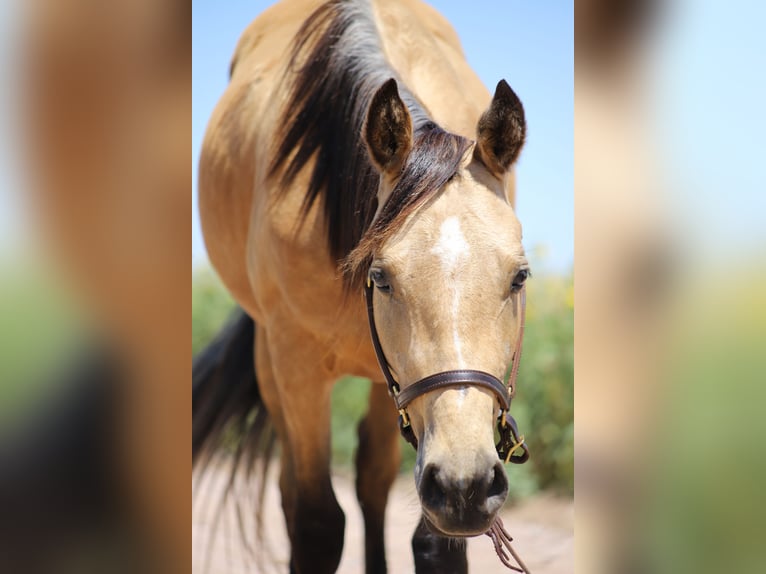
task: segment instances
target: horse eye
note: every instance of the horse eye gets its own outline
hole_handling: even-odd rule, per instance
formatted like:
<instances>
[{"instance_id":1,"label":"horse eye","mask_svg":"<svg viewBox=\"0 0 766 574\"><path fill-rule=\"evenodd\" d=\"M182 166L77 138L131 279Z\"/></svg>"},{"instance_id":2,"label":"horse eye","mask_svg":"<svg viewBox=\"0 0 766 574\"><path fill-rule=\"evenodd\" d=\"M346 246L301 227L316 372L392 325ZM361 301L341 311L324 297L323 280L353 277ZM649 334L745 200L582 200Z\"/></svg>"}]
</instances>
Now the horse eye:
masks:
<instances>
[{"instance_id":1,"label":"horse eye","mask_svg":"<svg viewBox=\"0 0 766 574\"><path fill-rule=\"evenodd\" d=\"M369 274L370 278L378 290L384 293L391 293L391 286L388 280L384 271L380 269L371 269Z\"/></svg>"},{"instance_id":2,"label":"horse eye","mask_svg":"<svg viewBox=\"0 0 766 574\"><path fill-rule=\"evenodd\" d=\"M520 291L530 274L529 269L520 269L517 273L512 282L511 287L511 291L514 293Z\"/></svg>"}]
</instances>

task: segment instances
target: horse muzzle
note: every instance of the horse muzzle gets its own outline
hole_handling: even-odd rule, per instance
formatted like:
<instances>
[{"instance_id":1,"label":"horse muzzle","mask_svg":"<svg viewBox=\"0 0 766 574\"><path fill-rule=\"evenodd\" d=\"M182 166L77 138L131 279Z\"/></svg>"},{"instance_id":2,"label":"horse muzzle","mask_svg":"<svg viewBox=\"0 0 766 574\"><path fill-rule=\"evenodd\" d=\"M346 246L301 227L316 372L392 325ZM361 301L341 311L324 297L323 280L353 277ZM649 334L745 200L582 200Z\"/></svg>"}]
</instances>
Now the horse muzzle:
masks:
<instances>
[{"instance_id":1,"label":"horse muzzle","mask_svg":"<svg viewBox=\"0 0 766 574\"><path fill-rule=\"evenodd\" d=\"M419 496L424 515L432 528L442 534L450 536L473 536L484 533L488 530L506 499L508 492L508 481L502 463L493 457L492 461L480 472L471 476L456 472L451 472L448 467L435 463L428 463L423 471L418 487Z\"/></svg>"}]
</instances>

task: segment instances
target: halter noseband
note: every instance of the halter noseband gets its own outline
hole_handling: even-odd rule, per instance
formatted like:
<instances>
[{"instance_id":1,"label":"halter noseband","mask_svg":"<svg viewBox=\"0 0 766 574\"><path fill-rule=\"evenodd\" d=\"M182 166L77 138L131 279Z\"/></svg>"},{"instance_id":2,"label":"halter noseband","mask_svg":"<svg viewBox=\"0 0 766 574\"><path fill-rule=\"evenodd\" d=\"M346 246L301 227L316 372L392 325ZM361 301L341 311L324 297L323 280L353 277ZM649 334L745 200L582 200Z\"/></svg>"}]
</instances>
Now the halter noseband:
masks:
<instances>
[{"instance_id":1,"label":"halter noseband","mask_svg":"<svg viewBox=\"0 0 766 574\"><path fill-rule=\"evenodd\" d=\"M387 383L389 394L393 398L399 414L399 424L402 435L416 450L419 444L412 429L406 408L415 398L436 390L452 387L475 386L490 390L498 399L500 406L500 413L497 424L500 439L496 446L500 460L520 464L526 462L529 457L529 452L523 436L519 435L515 420L508 413L511 402L515 394L524 328L526 295L524 286L520 291L521 303L521 324L519 334L513 355L508 387L498 378L484 371L466 369L446 371L428 376L402 389L392 375L378 336L374 317L373 300L373 286L369 276L365 285L365 293L371 337L377 359Z\"/></svg>"}]
</instances>

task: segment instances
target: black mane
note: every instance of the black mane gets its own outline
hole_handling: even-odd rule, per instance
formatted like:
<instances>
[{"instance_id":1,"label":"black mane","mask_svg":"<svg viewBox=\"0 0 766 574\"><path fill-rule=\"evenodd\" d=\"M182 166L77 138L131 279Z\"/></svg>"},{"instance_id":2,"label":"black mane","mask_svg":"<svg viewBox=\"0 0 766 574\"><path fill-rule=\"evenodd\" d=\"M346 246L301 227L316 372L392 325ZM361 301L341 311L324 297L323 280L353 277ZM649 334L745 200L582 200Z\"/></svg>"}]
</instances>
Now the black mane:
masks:
<instances>
[{"instance_id":1,"label":"black mane","mask_svg":"<svg viewBox=\"0 0 766 574\"><path fill-rule=\"evenodd\" d=\"M275 143L268 177L278 178L285 191L311 159L315 158L302 208L301 222L321 196L326 224L329 254L340 265L358 247L369 228L377 208L376 194L379 177L369 158L362 134L362 129L369 103L378 88L397 73L385 59L369 3L350 0L331 0L318 8L305 22L295 37L290 62L284 80L290 83L288 100L282 116L283 130ZM377 234L390 235L391 225L401 221L400 212L416 209L437 192L457 172L460 161L470 142L443 130L431 121L420 101L399 81L399 91L409 110L415 131L415 143L397 187L384 209L385 225L374 225ZM355 265L345 266L347 283L357 281ZM367 241L371 246L380 242Z\"/></svg>"}]
</instances>

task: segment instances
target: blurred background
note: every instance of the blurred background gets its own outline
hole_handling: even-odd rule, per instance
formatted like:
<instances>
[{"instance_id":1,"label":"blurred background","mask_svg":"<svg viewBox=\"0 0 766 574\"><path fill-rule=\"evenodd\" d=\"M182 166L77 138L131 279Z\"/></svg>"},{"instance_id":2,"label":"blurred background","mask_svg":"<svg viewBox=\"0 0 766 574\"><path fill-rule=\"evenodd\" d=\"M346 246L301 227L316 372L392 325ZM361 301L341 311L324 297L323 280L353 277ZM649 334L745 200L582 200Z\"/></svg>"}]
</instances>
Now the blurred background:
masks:
<instances>
[{"instance_id":1,"label":"blurred background","mask_svg":"<svg viewBox=\"0 0 766 574\"><path fill-rule=\"evenodd\" d=\"M0 2L0 512L0 572L189 572L191 560L188 538L190 519L190 437L189 270L189 169L191 58L191 9L185 3L145 1L94 3L77 0Z\"/></svg>"},{"instance_id":2,"label":"blurred background","mask_svg":"<svg viewBox=\"0 0 766 574\"><path fill-rule=\"evenodd\" d=\"M750 0L576 0L574 80L545 58L571 52L572 28L556 28L548 13L560 13L561 3L513 1L470 5L434 2L457 27L466 50L492 42L492 53L468 58L488 86L505 75L530 111L530 140L519 165L519 211L528 250L537 252L529 306L542 343L527 342L517 409L527 428L572 406L536 402L535 369L542 369L554 389L568 368L566 355L544 350L572 318L571 202L565 178L573 174L577 281L575 285L575 462L577 572L762 572L766 559L763 543L764 423L765 275L764 177L764 5ZM229 55L240 29L259 11L253 3L231 3L231 13L218 3L139 0L95 4L78 0L0 2L0 572L188 572L191 568L189 333L196 349L215 331L230 304L205 266L204 251L190 219L189 140L194 164L208 108L223 88ZM554 466L530 467L515 496L543 487L566 492L572 478ZM574 85L574 164L571 160L571 119L545 101L568 93L570 112ZM555 433L534 451L549 450L565 461L567 436ZM204 78L209 99L191 106L191 86ZM207 18L221 42L196 43ZM347 464L350 450L338 433L337 464ZM237 19L233 37L221 22L228 13ZM531 175L556 157L545 180ZM193 289L189 288L189 236L192 240ZM211 57L207 77L195 67ZM491 55L501 64L481 71ZM474 22L473 40L461 22ZM191 79L193 26L195 74ZM490 35L485 25L503 28Z\"/></svg>"},{"instance_id":3,"label":"blurred background","mask_svg":"<svg viewBox=\"0 0 766 574\"><path fill-rule=\"evenodd\" d=\"M703 0L577 0L575 38L575 238L577 279L575 285L576 522L577 572L763 572L766 562L763 544L764 417L757 413L764 400L764 269L766 240L763 157L766 120L762 107L766 90L763 75L766 41L762 32L763 4L742 0L724 3Z\"/></svg>"}]
</instances>

